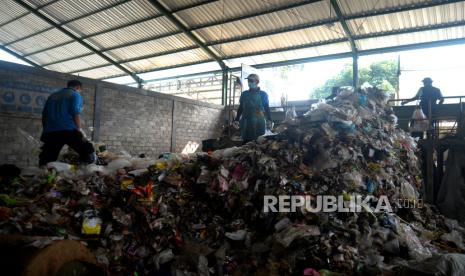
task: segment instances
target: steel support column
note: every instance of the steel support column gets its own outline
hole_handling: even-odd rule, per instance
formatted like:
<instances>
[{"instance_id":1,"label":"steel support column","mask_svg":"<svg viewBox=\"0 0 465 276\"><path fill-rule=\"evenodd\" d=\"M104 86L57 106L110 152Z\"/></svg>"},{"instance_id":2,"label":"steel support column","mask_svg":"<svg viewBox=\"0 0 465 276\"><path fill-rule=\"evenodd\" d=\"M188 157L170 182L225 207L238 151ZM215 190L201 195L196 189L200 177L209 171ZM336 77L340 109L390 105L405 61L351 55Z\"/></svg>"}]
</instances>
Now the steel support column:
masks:
<instances>
[{"instance_id":1,"label":"steel support column","mask_svg":"<svg viewBox=\"0 0 465 276\"><path fill-rule=\"evenodd\" d=\"M228 73L229 73L227 68L223 68L222 73L222 105L226 105L227 103L227 98L228 80Z\"/></svg>"},{"instance_id":2,"label":"steel support column","mask_svg":"<svg viewBox=\"0 0 465 276\"><path fill-rule=\"evenodd\" d=\"M353 87L356 88L358 84L358 51L355 42L354 38L346 22L343 14L337 2L337 0L330 0L331 5L335 11L336 14L339 21L350 44L352 52L353 62Z\"/></svg>"},{"instance_id":3,"label":"steel support column","mask_svg":"<svg viewBox=\"0 0 465 276\"><path fill-rule=\"evenodd\" d=\"M353 56L353 87L356 88L358 87L358 58L358 53L355 53Z\"/></svg>"}]
</instances>

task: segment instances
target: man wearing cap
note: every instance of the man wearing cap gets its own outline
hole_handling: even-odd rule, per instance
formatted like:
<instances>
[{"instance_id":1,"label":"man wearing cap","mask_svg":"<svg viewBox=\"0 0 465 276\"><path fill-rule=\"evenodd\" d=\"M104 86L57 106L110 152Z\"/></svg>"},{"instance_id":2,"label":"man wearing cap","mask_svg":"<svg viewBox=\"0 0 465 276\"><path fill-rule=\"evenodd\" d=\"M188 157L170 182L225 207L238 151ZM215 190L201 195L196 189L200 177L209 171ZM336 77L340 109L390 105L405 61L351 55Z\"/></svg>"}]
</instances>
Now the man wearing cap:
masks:
<instances>
[{"instance_id":1,"label":"man wearing cap","mask_svg":"<svg viewBox=\"0 0 465 276\"><path fill-rule=\"evenodd\" d=\"M420 106L426 116L429 116L430 104L431 102L431 109L433 113L439 99L439 104L441 104L445 101L441 93L440 89L436 88L437 87L432 86L432 81L433 82L431 78L427 77L422 80L424 86L420 88L415 97L407 100L402 101L402 105L420 99Z\"/></svg>"},{"instance_id":2,"label":"man wearing cap","mask_svg":"<svg viewBox=\"0 0 465 276\"><path fill-rule=\"evenodd\" d=\"M235 120L236 122L240 120L240 130L243 144L256 139L260 136L265 134L265 126L267 125L270 130L272 127L271 115L269 105L268 95L258 87L259 81L259 76L256 74L251 74L247 77L249 89L243 92L240 97L240 103Z\"/></svg>"}]
</instances>

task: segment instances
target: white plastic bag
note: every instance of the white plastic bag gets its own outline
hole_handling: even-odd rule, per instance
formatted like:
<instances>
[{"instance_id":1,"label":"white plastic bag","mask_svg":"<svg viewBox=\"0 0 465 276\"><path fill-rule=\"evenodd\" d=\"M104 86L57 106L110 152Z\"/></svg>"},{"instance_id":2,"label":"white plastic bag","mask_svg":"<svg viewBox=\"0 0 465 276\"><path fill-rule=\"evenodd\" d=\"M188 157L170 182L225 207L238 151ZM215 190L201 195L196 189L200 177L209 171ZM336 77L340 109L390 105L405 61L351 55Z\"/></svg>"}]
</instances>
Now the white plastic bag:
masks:
<instances>
[{"instance_id":1,"label":"white plastic bag","mask_svg":"<svg viewBox=\"0 0 465 276\"><path fill-rule=\"evenodd\" d=\"M418 132L427 131L429 128L429 121L424 113L420 107L417 107L413 113L412 117L412 121L413 121L410 127L410 131L413 132Z\"/></svg>"},{"instance_id":2,"label":"white plastic bag","mask_svg":"<svg viewBox=\"0 0 465 276\"><path fill-rule=\"evenodd\" d=\"M297 114L295 108L295 106L290 107L292 108L287 109L285 114L285 118L282 122L282 124L289 124L293 125L297 123Z\"/></svg>"},{"instance_id":3,"label":"white plastic bag","mask_svg":"<svg viewBox=\"0 0 465 276\"><path fill-rule=\"evenodd\" d=\"M414 231L409 225L400 222L399 229L399 239L403 244L407 246L410 257L415 260L423 260L432 256L432 255L428 248L424 247L417 236Z\"/></svg>"},{"instance_id":4,"label":"white plastic bag","mask_svg":"<svg viewBox=\"0 0 465 276\"><path fill-rule=\"evenodd\" d=\"M56 170L56 171L60 173L61 172L67 172L72 170L73 168L73 166L69 164L57 161L53 161L55 162L50 162L46 164L47 168Z\"/></svg>"}]
</instances>

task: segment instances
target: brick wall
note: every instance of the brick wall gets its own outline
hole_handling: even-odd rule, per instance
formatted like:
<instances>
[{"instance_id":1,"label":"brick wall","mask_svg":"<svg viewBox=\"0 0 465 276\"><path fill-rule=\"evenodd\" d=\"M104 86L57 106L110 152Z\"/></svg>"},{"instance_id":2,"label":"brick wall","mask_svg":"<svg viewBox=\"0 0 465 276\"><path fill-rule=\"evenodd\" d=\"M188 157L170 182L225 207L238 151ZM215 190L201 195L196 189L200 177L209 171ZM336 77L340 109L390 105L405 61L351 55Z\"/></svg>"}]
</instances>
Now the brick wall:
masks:
<instances>
[{"instance_id":1,"label":"brick wall","mask_svg":"<svg viewBox=\"0 0 465 276\"><path fill-rule=\"evenodd\" d=\"M86 133L97 141L105 143L112 152L126 151L133 155L144 153L148 156L156 157L163 152L180 152L188 145L201 144L201 140L218 136L223 114L223 107L130 87L84 78L69 75L31 67L0 61L0 163L12 163L21 166L37 164L38 147L41 130L41 103L50 93L66 85L67 80L77 78L84 84L82 93L84 105L82 120Z\"/></svg>"},{"instance_id":2,"label":"brick wall","mask_svg":"<svg viewBox=\"0 0 465 276\"><path fill-rule=\"evenodd\" d=\"M175 110L176 124L176 128L175 135L176 139L175 150L177 152L181 152L187 147L191 146L193 142L204 140L204 137L209 137L209 134L214 132L221 128L221 120L216 120L216 123L208 123L210 117L221 118L222 114L222 110L212 108L208 108L192 104L181 102L176 102ZM201 148L201 143L199 143L199 147Z\"/></svg>"}]
</instances>

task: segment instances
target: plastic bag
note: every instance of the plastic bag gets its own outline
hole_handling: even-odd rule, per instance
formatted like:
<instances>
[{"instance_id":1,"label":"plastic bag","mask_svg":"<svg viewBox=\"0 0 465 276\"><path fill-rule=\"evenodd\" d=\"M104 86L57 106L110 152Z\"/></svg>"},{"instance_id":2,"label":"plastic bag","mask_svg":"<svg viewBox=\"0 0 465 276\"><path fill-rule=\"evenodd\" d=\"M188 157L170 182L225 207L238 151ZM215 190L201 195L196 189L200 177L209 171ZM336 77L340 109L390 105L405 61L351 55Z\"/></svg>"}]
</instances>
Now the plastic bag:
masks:
<instances>
[{"instance_id":1,"label":"plastic bag","mask_svg":"<svg viewBox=\"0 0 465 276\"><path fill-rule=\"evenodd\" d=\"M405 181L401 183L401 193L404 199L413 200L417 200L418 198L418 196L414 188L410 183Z\"/></svg>"},{"instance_id":2,"label":"plastic bag","mask_svg":"<svg viewBox=\"0 0 465 276\"><path fill-rule=\"evenodd\" d=\"M53 161L55 162L51 162L47 163L47 168L51 169L55 169L58 172L66 172L70 171L74 169L73 165L72 165L65 163L57 161Z\"/></svg>"},{"instance_id":3,"label":"plastic bag","mask_svg":"<svg viewBox=\"0 0 465 276\"><path fill-rule=\"evenodd\" d=\"M399 237L400 241L406 245L408 249L409 254L413 259L418 260L422 260L431 257L431 252L425 247L422 244L412 228L408 225L400 222L399 227L399 232L400 236Z\"/></svg>"},{"instance_id":4,"label":"plastic bag","mask_svg":"<svg viewBox=\"0 0 465 276\"><path fill-rule=\"evenodd\" d=\"M317 236L321 235L319 227L314 225L298 225L296 226L290 226L278 233L275 236L276 241L286 248L289 247L294 240L309 236Z\"/></svg>"},{"instance_id":5,"label":"plastic bag","mask_svg":"<svg viewBox=\"0 0 465 276\"><path fill-rule=\"evenodd\" d=\"M41 142L37 139L35 138L27 132L22 129L18 127L16 130L17 134L16 137L19 137L19 141L16 141L21 144L22 149L24 149L29 154L26 154L26 164L28 165L32 165L37 163L37 159L40 153Z\"/></svg>"},{"instance_id":6,"label":"plastic bag","mask_svg":"<svg viewBox=\"0 0 465 276\"><path fill-rule=\"evenodd\" d=\"M404 276L417 275L454 276L458 276L465 275L465 254L445 254L443 255L438 255L420 262L409 262L408 264L402 265L402 271L396 275Z\"/></svg>"},{"instance_id":7,"label":"plastic bag","mask_svg":"<svg viewBox=\"0 0 465 276\"><path fill-rule=\"evenodd\" d=\"M412 117L412 121L413 121L410 127L410 131L413 132L418 132L427 131L429 128L429 121L426 116L423 112L421 108L417 107L413 113Z\"/></svg>"},{"instance_id":8,"label":"plastic bag","mask_svg":"<svg viewBox=\"0 0 465 276\"><path fill-rule=\"evenodd\" d=\"M286 111L285 118L282 123L292 124L296 123L297 114L295 108L295 106L292 106L291 108Z\"/></svg>"},{"instance_id":9,"label":"plastic bag","mask_svg":"<svg viewBox=\"0 0 465 276\"><path fill-rule=\"evenodd\" d=\"M465 246L463 242L463 239L460 233L459 232L454 230L449 233L446 233L441 236L441 239L445 241L447 241L453 243L459 248L463 250L465 250Z\"/></svg>"},{"instance_id":10,"label":"plastic bag","mask_svg":"<svg viewBox=\"0 0 465 276\"><path fill-rule=\"evenodd\" d=\"M425 115L420 107L417 107L413 113L412 118L414 120L423 120L427 119L426 115Z\"/></svg>"},{"instance_id":11,"label":"plastic bag","mask_svg":"<svg viewBox=\"0 0 465 276\"><path fill-rule=\"evenodd\" d=\"M132 163L130 161L120 158L122 159L117 159L110 162L107 167L107 172L108 170L109 174L113 174L119 169L126 167L131 167Z\"/></svg>"}]
</instances>

